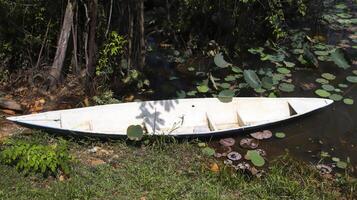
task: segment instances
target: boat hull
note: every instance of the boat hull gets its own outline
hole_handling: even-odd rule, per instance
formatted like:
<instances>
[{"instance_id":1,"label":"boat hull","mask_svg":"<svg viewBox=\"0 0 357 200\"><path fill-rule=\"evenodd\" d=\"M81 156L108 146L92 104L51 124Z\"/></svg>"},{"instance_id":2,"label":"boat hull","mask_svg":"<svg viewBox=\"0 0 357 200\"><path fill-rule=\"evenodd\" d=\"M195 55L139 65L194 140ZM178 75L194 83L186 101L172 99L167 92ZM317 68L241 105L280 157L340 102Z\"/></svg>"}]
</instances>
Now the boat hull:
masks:
<instances>
[{"instance_id":1,"label":"boat hull","mask_svg":"<svg viewBox=\"0 0 357 200\"><path fill-rule=\"evenodd\" d=\"M238 104L221 103L211 98L203 98L199 99L171 100L142 102L134 103L126 103L115 105L107 105L107 107L103 107L103 112L111 107L110 106L122 109L126 107L133 107L131 111L135 111L139 108L141 111L132 116L144 116L125 125L125 120L120 118L117 120L123 123L120 125L114 125L108 122L107 125L113 130L107 131L101 131L101 127L100 120L92 121L92 125L89 124L90 130L81 130L81 128L73 128L72 124L81 122L80 118L75 121L76 117L84 115L92 112L96 113L101 110L101 106L77 109L73 109L61 111L55 111L39 114L7 118L10 120L25 127L42 130L53 133L89 137L121 138L126 136L125 128L131 125L142 125L147 135L155 135L191 138L204 137L216 137L246 133L269 128L307 115L317 111L331 104L331 100L312 98L276 98L279 103L274 102L271 98L234 98ZM196 116L188 116L184 119L190 121L180 122L182 126L174 130L166 131L169 124L177 124L172 119L176 120L178 115L183 113L190 115L198 115ZM47 116L49 121L51 116L59 116L59 119L44 123L39 121L39 117ZM188 102L190 107L194 107L194 105L204 107L204 111L200 110L192 112L187 112ZM166 104L173 106L172 101L177 101L182 106L175 109L167 109ZM156 114L168 118L167 122L159 124L159 120ZM250 105L252 109L242 106L237 108L231 105ZM161 107L162 106L166 110L163 115L158 111ZM130 116L129 109L128 112L123 111L121 115L126 115ZM147 109L149 106L153 112L145 111L141 108ZM237 123L224 123L230 121L237 121ZM197 123L196 129L198 126L201 131L194 130ZM204 101L211 101L203 106ZM312 101L304 104L295 102L303 102ZM122 131L114 132L119 127ZM266 121L270 117L274 117L274 119ZM261 118L257 121L254 121L255 118ZM259 111L265 109L265 113ZM207 122L207 126L201 124ZM203 117L206 119L196 120ZM66 123L65 116L69 122ZM282 102L287 103L282 106ZM235 118L234 113L238 113ZM150 120L154 123L150 125ZM152 117L146 120L148 116ZM224 113L217 113L220 111Z\"/></svg>"}]
</instances>

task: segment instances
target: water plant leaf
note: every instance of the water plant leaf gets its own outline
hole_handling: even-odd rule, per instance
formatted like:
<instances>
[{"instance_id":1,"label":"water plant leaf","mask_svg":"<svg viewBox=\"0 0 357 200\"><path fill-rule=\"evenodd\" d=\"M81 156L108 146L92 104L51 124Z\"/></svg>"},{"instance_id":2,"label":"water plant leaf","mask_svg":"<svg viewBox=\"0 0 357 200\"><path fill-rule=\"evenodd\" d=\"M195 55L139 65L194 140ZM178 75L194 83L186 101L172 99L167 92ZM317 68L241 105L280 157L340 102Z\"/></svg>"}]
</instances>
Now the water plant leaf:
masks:
<instances>
[{"instance_id":1,"label":"water plant leaf","mask_svg":"<svg viewBox=\"0 0 357 200\"><path fill-rule=\"evenodd\" d=\"M255 71L251 70L244 70L244 73L243 71L245 81L249 84L250 87L255 88L260 88L261 86L261 82Z\"/></svg>"},{"instance_id":2,"label":"water plant leaf","mask_svg":"<svg viewBox=\"0 0 357 200\"><path fill-rule=\"evenodd\" d=\"M353 70L352 73L355 75L357 75L357 70Z\"/></svg>"},{"instance_id":3,"label":"water plant leaf","mask_svg":"<svg viewBox=\"0 0 357 200\"><path fill-rule=\"evenodd\" d=\"M315 81L318 83L324 84L328 84L330 82L328 80L321 78L317 78Z\"/></svg>"},{"instance_id":4,"label":"water plant leaf","mask_svg":"<svg viewBox=\"0 0 357 200\"><path fill-rule=\"evenodd\" d=\"M339 101L342 100L343 97L341 95L337 94L333 94L329 96L330 99L335 101Z\"/></svg>"},{"instance_id":5,"label":"water plant leaf","mask_svg":"<svg viewBox=\"0 0 357 200\"><path fill-rule=\"evenodd\" d=\"M347 76L346 79L347 81L353 83L357 83L357 76Z\"/></svg>"},{"instance_id":6,"label":"water plant leaf","mask_svg":"<svg viewBox=\"0 0 357 200\"><path fill-rule=\"evenodd\" d=\"M307 46L308 45L304 46L304 51L303 58L314 65L316 67L320 66L319 65L318 59L316 57L310 50Z\"/></svg>"},{"instance_id":7,"label":"water plant leaf","mask_svg":"<svg viewBox=\"0 0 357 200\"><path fill-rule=\"evenodd\" d=\"M234 97L235 96L235 92L232 90L223 90L219 93L218 97Z\"/></svg>"},{"instance_id":8,"label":"water plant leaf","mask_svg":"<svg viewBox=\"0 0 357 200\"><path fill-rule=\"evenodd\" d=\"M285 138L286 136L286 134L282 132L276 132L275 135L275 137L279 138L282 139L280 138Z\"/></svg>"},{"instance_id":9,"label":"water plant leaf","mask_svg":"<svg viewBox=\"0 0 357 200\"><path fill-rule=\"evenodd\" d=\"M278 72L282 74L288 74L292 72L288 69L286 68L285 68L278 68L277 71Z\"/></svg>"},{"instance_id":10,"label":"water plant leaf","mask_svg":"<svg viewBox=\"0 0 357 200\"><path fill-rule=\"evenodd\" d=\"M201 93L207 93L209 91L209 87L206 85L199 85L198 87L197 85L197 90Z\"/></svg>"},{"instance_id":11,"label":"water plant leaf","mask_svg":"<svg viewBox=\"0 0 357 200\"><path fill-rule=\"evenodd\" d=\"M233 138L222 138L224 139L220 139L219 143L223 146L225 147L229 147L234 145L235 143L235 139Z\"/></svg>"},{"instance_id":12,"label":"water plant leaf","mask_svg":"<svg viewBox=\"0 0 357 200\"><path fill-rule=\"evenodd\" d=\"M345 84L338 84L338 87L343 88L347 88L349 86Z\"/></svg>"},{"instance_id":13,"label":"water plant leaf","mask_svg":"<svg viewBox=\"0 0 357 200\"><path fill-rule=\"evenodd\" d=\"M242 73L243 72L239 67L233 66L232 67L232 71L236 73Z\"/></svg>"},{"instance_id":14,"label":"water plant leaf","mask_svg":"<svg viewBox=\"0 0 357 200\"><path fill-rule=\"evenodd\" d=\"M249 159L252 163L253 165L257 167L261 167L264 166L265 162L264 158L260 155L258 151L254 150L248 150L247 153L246 158L250 158Z\"/></svg>"},{"instance_id":15,"label":"water plant leaf","mask_svg":"<svg viewBox=\"0 0 357 200\"><path fill-rule=\"evenodd\" d=\"M270 77L266 76L262 78L262 87L269 90L273 87L273 79Z\"/></svg>"},{"instance_id":16,"label":"water plant leaf","mask_svg":"<svg viewBox=\"0 0 357 200\"><path fill-rule=\"evenodd\" d=\"M353 105L354 104L354 100L350 98L347 98L343 99L343 102L348 105Z\"/></svg>"},{"instance_id":17,"label":"water plant leaf","mask_svg":"<svg viewBox=\"0 0 357 200\"><path fill-rule=\"evenodd\" d=\"M186 93L188 96L195 96L197 93L197 91L193 90L194 91L190 91Z\"/></svg>"},{"instance_id":18,"label":"water plant leaf","mask_svg":"<svg viewBox=\"0 0 357 200\"><path fill-rule=\"evenodd\" d=\"M325 56L329 55L329 52L327 51L316 50L318 51L314 51L315 55L320 56Z\"/></svg>"},{"instance_id":19,"label":"water plant leaf","mask_svg":"<svg viewBox=\"0 0 357 200\"><path fill-rule=\"evenodd\" d=\"M231 86L231 84L227 83L226 83L219 84L220 87L226 89L230 88Z\"/></svg>"},{"instance_id":20,"label":"water plant leaf","mask_svg":"<svg viewBox=\"0 0 357 200\"><path fill-rule=\"evenodd\" d=\"M335 49L331 54L331 58L334 63L339 67L345 69L346 69L350 67L350 65L345 58L343 52L339 49Z\"/></svg>"},{"instance_id":21,"label":"water plant leaf","mask_svg":"<svg viewBox=\"0 0 357 200\"><path fill-rule=\"evenodd\" d=\"M258 93L262 93L266 92L266 89L262 88L255 88L254 91Z\"/></svg>"},{"instance_id":22,"label":"water plant leaf","mask_svg":"<svg viewBox=\"0 0 357 200\"><path fill-rule=\"evenodd\" d=\"M207 146L207 144L203 142L200 142L196 145L198 145L198 147L202 148Z\"/></svg>"},{"instance_id":23,"label":"water plant leaf","mask_svg":"<svg viewBox=\"0 0 357 200\"><path fill-rule=\"evenodd\" d=\"M292 53L296 55L303 54L304 50L303 52L303 49L294 49L293 48Z\"/></svg>"},{"instance_id":24,"label":"water plant leaf","mask_svg":"<svg viewBox=\"0 0 357 200\"><path fill-rule=\"evenodd\" d=\"M215 154L215 150L209 147L206 147L202 149L202 153L205 155L209 156L213 156Z\"/></svg>"},{"instance_id":25,"label":"water plant leaf","mask_svg":"<svg viewBox=\"0 0 357 200\"><path fill-rule=\"evenodd\" d=\"M225 68L229 66L231 66L231 64L225 61L223 56L222 53L217 53L219 54L216 54L214 58L214 62L217 66L221 68Z\"/></svg>"},{"instance_id":26,"label":"water plant leaf","mask_svg":"<svg viewBox=\"0 0 357 200\"><path fill-rule=\"evenodd\" d=\"M230 82L230 81L234 81L236 79L235 76L232 75L228 75L227 78L226 76L224 80Z\"/></svg>"},{"instance_id":27,"label":"water plant leaf","mask_svg":"<svg viewBox=\"0 0 357 200\"><path fill-rule=\"evenodd\" d=\"M279 90L283 91L284 92L293 92L295 90L295 86L293 84L285 83L281 83L279 86Z\"/></svg>"},{"instance_id":28,"label":"water plant leaf","mask_svg":"<svg viewBox=\"0 0 357 200\"><path fill-rule=\"evenodd\" d=\"M327 84L325 84L321 86L322 88L323 89L327 91L334 91L335 89L335 87L331 85Z\"/></svg>"},{"instance_id":29,"label":"water plant leaf","mask_svg":"<svg viewBox=\"0 0 357 200\"><path fill-rule=\"evenodd\" d=\"M293 68L295 65L296 64L291 62L285 61L283 61L286 67L291 68Z\"/></svg>"},{"instance_id":30,"label":"water plant leaf","mask_svg":"<svg viewBox=\"0 0 357 200\"><path fill-rule=\"evenodd\" d=\"M336 163L336 166L341 169L346 169L347 167L347 163L342 161L340 161Z\"/></svg>"},{"instance_id":31,"label":"water plant leaf","mask_svg":"<svg viewBox=\"0 0 357 200\"><path fill-rule=\"evenodd\" d=\"M134 141L138 141L142 139L144 134L143 128L139 125L130 125L127 129L127 135L129 139Z\"/></svg>"},{"instance_id":32,"label":"water plant leaf","mask_svg":"<svg viewBox=\"0 0 357 200\"><path fill-rule=\"evenodd\" d=\"M316 94L321 97L325 98L330 96L331 94L325 90L321 89L317 89L315 92L315 94Z\"/></svg>"},{"instance_id":33,"label":"water plant leaf","mask_svg":"<svg viewBox=\"0 0 357 200\"><path fill-rule=\"evenodd\" d=\"M182 90L176 92L178 98L182 99L186 97L186 92Z\"/></svg>"},{"instance_id":34,"label":"water plant leaf","mask_svg":"<svg viewBox=\"0 0 357 200\"><path fill-rule=\"evenodd\" d=\"M337 77L336 76L330 73L324 73L320 75L322 76L320 77L322 77L328 80L333 80Z\"/></svg>"}]
</instances>

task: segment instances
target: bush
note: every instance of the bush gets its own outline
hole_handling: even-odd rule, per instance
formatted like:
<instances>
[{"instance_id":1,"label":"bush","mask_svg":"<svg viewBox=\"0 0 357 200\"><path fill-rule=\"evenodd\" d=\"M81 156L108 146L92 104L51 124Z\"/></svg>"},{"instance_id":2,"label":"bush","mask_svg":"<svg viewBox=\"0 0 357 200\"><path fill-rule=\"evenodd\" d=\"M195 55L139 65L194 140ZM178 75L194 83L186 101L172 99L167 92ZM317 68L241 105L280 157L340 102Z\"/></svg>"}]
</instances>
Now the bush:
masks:
<instances>
[{"instance_id":1,"label":"bush","mask_svg":"<svg viewBox=\"0 0 357 200\"><path fill-rule=\"evenodd\" d=\"M35 144L31 144L27 142L19 140L15 141L11 140L5 143L5 149L0 152L0 162L4 164L10 165L14 165L18 171L23 171L27 174L32 172L35 173L41 173L44 175L48 175L50 174L55 175L59 172L63 172L65 174L70 174L70 163L72 159L68 151L66 141L60 140L58 144L48 145Z\"/></svg>"}]
</instances>

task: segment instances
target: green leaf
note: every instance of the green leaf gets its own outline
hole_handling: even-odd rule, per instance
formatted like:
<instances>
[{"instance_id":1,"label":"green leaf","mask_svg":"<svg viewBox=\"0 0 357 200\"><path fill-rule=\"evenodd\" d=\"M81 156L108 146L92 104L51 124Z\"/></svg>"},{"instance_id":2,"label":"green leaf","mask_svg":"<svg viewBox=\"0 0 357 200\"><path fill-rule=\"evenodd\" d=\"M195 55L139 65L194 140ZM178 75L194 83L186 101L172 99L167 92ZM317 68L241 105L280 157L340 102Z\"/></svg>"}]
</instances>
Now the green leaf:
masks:
<instances>
[{"instance_id":1,"label":"green leaf","mask_svg":"<svg viewBox=\"0 0 357 200\"><path fill-rule=\"evenodd\" d=\"M321 78L317 78L315 81L318 83L324 84L328 84L330 82L328 80Z\"/></svg>"},{"instance_id":2,"label":"green leaf","mask_svg":"<svg viewBox=\"0 0 357 200\"><path fill-rule=\"evenodd\" d=\"M346 104L349 105L353 105L354 104L354 100L350 98L346 98L342 101Z\"/></svg>"},{"instance_id":3,"label":"green leaf","mask_svg":"<svg viewBox=\"0 0 357 200\"><path fill-rule=\"evenodd\" d=\"M221 68L225 68L229 66L231 66L231 64L225 61L223 56L222 53L217 53L219 54L216 54L214 58L214 62L217 66Z\"/></svg>"},{"instance_id":4,"label":"green leaf","mask_svg":"<svg viewBox=\"0 0 357 200\"><path fill-rule=\"evenodd\" d=\"M317 89L315 92L315 94L316 94L321 97L325 98L330 96L331 94L330 93L326 91L321 89Z\"/></svg>"},{"instance_id":5,"label":"green leaf","mask_svg":"<svg viewBox=\"0 0 357 200\"><path fill-rule=\"evenodd\" d=\"M345 84L338 84L338 87L343 88L347 88L349 86Z\"/></svg>"},{"instance_id":6,"label":"green leaf","mask_svg":"<svg viewBox=\"0 0 357 200\"><path fill-rule=\"evenodd\" d=\"M320 56L325 56L329 55L329 52L327 51L314 51L315 55Z\"/></svg>"},{"instance_id":7,"label":"green leaf","mask_svg":"<svg viewBox=\"0 0 357 200\"><path fill-rule=\"evenodd\" d=\"M303 58L314 65L316 67L320 66L319 65L318 60L316 57L310 50L307 46L304 46L304 53Z\"/></svg>"},{"instance_id":8,"label":"green leaf","mask_svg":"<svg viewBox=\"0 0 357 200\"><path fill-rule=\"evenodd\" d=\"M262 87L268 90L270 90L273 86L273 79L270 77L266 76L262 78Z\"/></svg>"},{"instance_id":9,"label":"green leaf","mask_svg":"<svg viewBox=\"0 0 357 200\"><path fill-rule=\"evenodd\" d=\"M202 153L205 155L209 156L213 156L215 154L215 150L209 147L206 147L202 149Z\"/></svg>"},{"instance_id":10,"label":"green leaf","mask_svg":"<svg viewBox=\"0 0 357 200\"><path fill-rule=\"evenodd\" d=\"M286 136L286 134L282 132L277 132L276 134L275 132L275 137L279 138L280 139L287 137Z\"/></svg>"},{"instance_id":11,"label":"green leaf","mask_svg":"<svg viewBox=\"0 0 357 200\"><path fill-rule=\"evenodd\" d=\"M142 139L144 134L143 129L140 125L130 125L127 129L127 135L130 140L138 141Z\"/></svg>"},{"instance_id":12,"label":"green leaf","mask_svg":"<svg viewBox=\"0 0 357 200\"><path fill-rule=\"evenodd\" d=\"M209 87L206 85L199 85L201 86L197 86L197 90L201 93L207 93L209 91Z\"/></svg>"},{"instance_id":13,"label":"green leaf","mask_svg":"<svg viewBox=\"0 0 357 200\"><path fill-rule=\"evenodd\" d=\"M334 63L339 67L345 69L349 68L350 66L350 65L345 58L343 52L339 49L334 49L336 50L331 53L331 58Z\"/></svg>"},{"instance_id":14,"label":"green leaf","mask_svg":"<svg viewBox=\"0 0 357 200\"><path fill-rule=\"evenodd\" d=\"M346 79L347 81L353 83L357 83L357 76L347 76Z\"/></svg>"},{"instance_id":15,"label":"green leaf","mask_svg":"<svg viewBox=\"0 0 357 200\"><path fill-rule=\"evenodd\" d=\"M247 156L254 166L259 167L260 167L264 166L265 162L264 158L260 155L258 151L254 150L248 150L247 152Z\"/></svg>"},{"instance_id":16,"label":"green leaf","mask_svg":"<svg viewBox=\"0 0 357 200\"><path fill-rule=\"evenodd\" d=\"M336 166L341 169L346 169L347 167L347 163L342 161L340 161L336 163Z\"/></svg>"},{"instance_id":17,"label":"green leaf","mask_svg":"<svg viewBox=\"0 0 357 200\"><path fill-rule=\"evenodd\" d=\"M341 101L343 97L341 95L337 94L333 94L329 96L330 99L336 101Z\"/></svg>"},{"instance_id":18,"label":"green leaf","mask_svg":"<svg viewBox=\"0 0 357 200\"><path fill-rule=\"evenodd\" d=\"M293 68L295 65L296 64L291 62L285 61L283 61L286 67L291 68Z\"/></svg>"},{"instance_id":19,"label":"green leaf","mask_svg":"<svg viewBox=\"0 0 357 200\"><path fill-rule=\"evenodd\" d=\"M231 81L235 81L236 80L235 76L231 75L229 75L223 80L230 82Z\"/></svg>"},{"instance_id":20,"label":"green leaf","mask_svg":"<svg viewBox=\"0 0 357 200\"><path fill-rule=\"evenodd\" d=\"M221 97L234 97L235 96L235 92L231 90L224 90L220 92L218 96Z\"/></svg>"},{"instance_id":21,"label":"green leaf","mask_svg":"<svg viewBox=\"0 0 357 200\"><path fill-rule=\"evenodd\" d=\"M244 73L243 71L245 81L249 84L250 87L255 88L260 88L261 86L261 82L255 71L251 70L244 70Z\"/></svg>"},{"instance_id":22,"label":"green leaf","mask_svg":"<svg viewBox=\"0 0 357 200\"><path fill-rule=\"evenodd\" d=\"M320 77L322 77L328 80L333 80L337 77L335 75L328 73L324 73L320 75L322 76Z\"/></svg>"},{"instance_id":23,"label":"green leaf","mask_svg":"<svg viewBox=\"0 0 357 200\"><path fill-rule=\"evenodd\" d=\"M284 92L293 92L295 90L295 86L293 84L285 83L281 83L279 86L279 90L283 91Z\"/></svg>"},{"instance_id":24,"label":"green leaf","mask_svg":"<svg viewBox=\"0 0 357 200\"><path fill-rule=\"evenodd\" d=\"M236 73L242 73L243 72L239 67L233 66L232 67L232 71Z\"/></svg>"},{"instance_id":25,"label":"green leaf","mask_svg":"<svg viewBox=\"0 0 357 200\"><path fill-rule=\"evenodd\" d=\"M219 84L220 87L226 89L230 88L231 86L231 84L227 83L226 83Z\"/></svg>"},{"instance_id":26,"label":"green leaf","mask_svg":"<svg viewBox=\"0 0 357 200\"><path fill-rule=\"evenodd\" d=\"M292 72L288 69L286 68L285 68L278 68L277 71L278 72L282 74L288 74Z\"/></svg>"},{"instance_id":27,"label":"green leaf","mask_svg":"<svg viewBox=\"0 0 357 200\"><path fill-rule=\"evenodd\" d=\"M326 90L327 91L334 91L335 90L334 86L328 84L324 84L323 86L322 84L322 89Z\"/></svg>"}]
</instances>

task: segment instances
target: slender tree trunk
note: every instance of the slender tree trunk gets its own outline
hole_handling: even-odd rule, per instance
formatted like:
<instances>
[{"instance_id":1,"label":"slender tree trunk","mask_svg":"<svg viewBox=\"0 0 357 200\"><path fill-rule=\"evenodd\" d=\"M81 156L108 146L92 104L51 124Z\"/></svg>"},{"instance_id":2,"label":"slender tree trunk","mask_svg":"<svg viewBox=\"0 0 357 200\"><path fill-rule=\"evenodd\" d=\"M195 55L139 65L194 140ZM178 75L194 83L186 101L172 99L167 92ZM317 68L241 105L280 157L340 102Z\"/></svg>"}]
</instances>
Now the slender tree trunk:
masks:
<instances>
[{"instance_id":1,"label":"slender tree trunk","mask_svg":"<svg viewBox=\"0 0 357 200\"><path fill-rule=\"evenodd\" d=\"M132 50L133 39L133 35L134 21L132 11L132 5L133 5L129 0L128 3L128 25L129 23L128 28L128 67L131 67L132 65L132 55L133 48Z\"/></svg>"},{"instance_id":2,"label":"slender tree trunk","mask_svg":"<svg viewBox=\"0 0 357 200\"><path fill-rule=\"evenodd\" d=\"M76 14L74 22L72 26L72 30L73 46L73 57L74 61L73 72L74 74L79 75L80 71L80 68L78 64L78 55L77 57L78 49L78 11L76 8Z\"/></svg>"},{"instance_id":3,"label":"slender tree trunk","mask_svg":"<svg viewBox=\"0 0 357 200\"><path fill-rule=\"evenodd\" d=\"M59 80L63 66L64 61L68 44L69 37L71 32L71 28L73 24L73 20L74 12L75 5L74 0L68 0L67 6L62 26L60 35L58 41L56 53L54 59L49 75L47 82L48 84L48 89L52 89L55 87Z\"/></svg>"},{"instance_id":4,"label":"slender tree trunk","mask_svg":"<svg viewBox=\"0 0 357 200\"><path fill-rule=\"evenodd\" d=\"M139 61L138 61L141 72L144 68L145 64L145 49L146 51L145 44L145 36L144 19L144 0L139 0L138 11L139 9L139 17L138 21L139 27L139 35L140 39L139 44Z\"/></svg>"},{"instance_id":5,"label":"slender tree trunk","mask_svg":"<svg viewBox=\"0 0 357 200\"><path fill-rule=\"evenodd\" d=\"M96 52L97 48L96 43L96 36L97 18L97 14L98 0L90 0L89 9L89 16L90 20L89 24L88 47L88 61L86 66L87 74L86 83L87 81L86 87L87 85L87 92L91 94L93 93L93 86L92 81L95 74L95 68L97 59L96 56Z\"/></svg>"}]
</instances>

